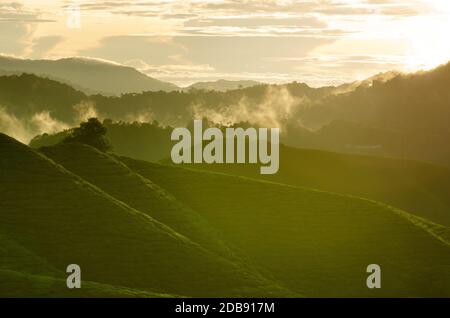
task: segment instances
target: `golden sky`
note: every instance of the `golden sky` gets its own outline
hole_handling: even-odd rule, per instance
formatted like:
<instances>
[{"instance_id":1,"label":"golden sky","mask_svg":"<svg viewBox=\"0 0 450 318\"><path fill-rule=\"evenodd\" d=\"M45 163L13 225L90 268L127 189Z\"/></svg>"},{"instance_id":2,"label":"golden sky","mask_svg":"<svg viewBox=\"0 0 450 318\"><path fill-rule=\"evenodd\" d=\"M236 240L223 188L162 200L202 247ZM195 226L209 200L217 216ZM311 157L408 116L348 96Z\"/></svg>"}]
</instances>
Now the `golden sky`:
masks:
<instances>
[{"instance_id":1,"label":"golden sky","mask_svg":"<svg viewBox=\"0 0 450 318\"><path fill-rule=\"evenodd\" d=\"M179 1L157 0L84 1L28 0L16 1L0 0L0 53L26 58L52 58L80 56L102 59L135 67L151 76L183 85L202 80L227 79L252 79L270 82L302 81L315 86L340 83L364 78L379 72L391 70L410 71L431 68L450 60L450 42L447 37L450 27L450 0L345 0L291 1L287 0L245 1L231 0Z\"/></svg>"}]
</instances>

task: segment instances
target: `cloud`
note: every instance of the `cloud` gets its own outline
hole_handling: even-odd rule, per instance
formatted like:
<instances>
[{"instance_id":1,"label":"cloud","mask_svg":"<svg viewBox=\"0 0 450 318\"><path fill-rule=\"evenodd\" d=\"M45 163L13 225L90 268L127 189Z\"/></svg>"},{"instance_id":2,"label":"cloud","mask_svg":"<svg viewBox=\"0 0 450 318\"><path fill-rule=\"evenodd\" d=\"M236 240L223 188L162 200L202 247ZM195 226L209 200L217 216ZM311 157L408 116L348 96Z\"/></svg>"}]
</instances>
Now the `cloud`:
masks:
<instances>
[{"instance_id":1,"label":"cloud","mask_svg":"<svg viewBox=\"0 0 450 318\"><path fill-rule=\"evenodd\" d=\"M242 14L243 12L258 13L274 13L278 12L287 13L310 12L315 9L319 4L315 1L279 1L273 0L263 1L243 0L245 1L237 0L225 0L223 1L207 1L196 3L195 6L210 11L222 11L231 14Z\"/></svg>"},{"instance_id":2,"label":"cloud","mask_svg":"<svg viewBox=\"0 0 450 318\"><path fill-rule=\"evenodd\" d=\"M443 61L430 49L423 53L416 53L415 43L424 48L430 33L434 37L431 25L440 25L435 29L447 29L449 9L447 1L431 0L246 0L155 0L86 0L62 1L63 5L46 1L42 4L35 4L28 0L26 7L18 2L1 2L0 7L0 52L24 57L49 58L78 55L96 57L135 67L151 76L185 85L197 80L234 79L252 79L262 81L309 81L312 85L335 83L353 76L359 77L396 66L397 62L379 57L381 49L386 56L404 57L408 51L412 57L402 64L416 65L417 54L423 54L427 60ZM80 6L84 25L75 31L64 32L64 8L75 2ZM59 22L54 25L50 24L36 30L38 24L54 20ZM363 62L349 56L372 56ZM438 32L438 42L446 36L443 32ZM325 46L329 48L326 52L319 49ZM423 28L426 35L417 32ZM446 50L440 50L442 55L446 55ZM441 20L433 19L440 14ZM332 57L343 58L340 62Z\"/></svg>"},{"instance_id":3,"label":"cloud","mask_svg":"<svg viewBox=\"0 0 450 318\"><path fill-rule=\"evenodd\" d=\"M132 67L138 70L144 70L152 67L150 65L141 59L137 58L133 58L135 59L126 60L123 64L126 66Z\"/></svg>"},{"instance_id":4,"label":"cloud","mask_svg":"<svg viewBox=\"0 0 450 318\"><path fill-rule=\"evenodd\" d=\"M69 125L53 118L48 111L39 112L27 118L18 118L13 114L8 112L6 108L0 106L0 131L24 143L28 143L33 137L39 134L47 133L51 134L69 128Z\"/></svg>"},{"instance_id":5,"label":"cloud","mask_svg":"<svg viewBox=\"0 0 450 318\"><path fill-rule=\"evenodd\" d=\"M184 48L178 43L174 42L171 37L147 36L132 35L130 36L110 36L102 38L99 42L99 44L96 48L82 49L79 53L79 55L86 56L99 56L106 59L124 63L128 61L136 60L138 56L146 63L154 65L167 64L173 63L173 56L184 53Z\"/></svg>"},{"instance_id":6,"label":"cloud","mask_svg":"<svg viewBox=\"0 0 450 318\"><path fill-rule=\"evenodd\" d=\"M99 115L94 103L89 101L83 101L79 103L74 105L73 108L75 112L75 124L81 123L86 121L91 118L101 118Z\"/></svg>"},{"instance_id":7,"label":"cloud","mask_svg":"<svg viewBox=\"0 0 450 318\"><path fill-rule=\"evenodd\" d=\"M39 22L51 22L55 21L51 19L46 19L42 18L40 10L34 10L28 9L22 4L18 2L4 2L0 4L0 22L18 22L22 23Z\"/></svg>"},{"instance_id":8,"label":"cloud","mask_svg":"<svg viewBox=\"0 0 450 318\"><path fill-rule=\"evenodd\" d=\"M396 14L396 10L390 10L382 11L386 8L398 8L398 15L405 15L405 9L413 9L417 5L417 1L411 1L407 3L400 1L381 1L383 0L365 1L344 0L338 1L289 1L279 0L259 1L223 0L225 1L201 2L196 6L208 11L218 11L230 15L240 15L244 13L255 14L284 14L288 19L290 15L298 16L300 14L304 16L321 14L326 16L339 15L344 15L348 16L355 15L391 14ZM417 12L413 10L409 10L408 13Z\"/></svg>"},{"instance_id":9,"label":"cloud","mask_svg":"<svg viewBox=\"0 0 450 318\"><path fill-rule=\"evenodd\" d=\"M223 72L237 73L248 72L270 72L274 71L281 72L289 71L292 66L287 63L279 63L275 64L266 62L267 58L276 57L300 57L305 56L314 49L320 46L333 42L333 39L310 37L305 37L285 36L281 37L259 36L236 37L234 36L211 36L207 37L199 36L186 36L182 37L175 37L174 41L186 49L186 51L182 53L185 58L193 64L208 64L218 71Z\"/></svg>"},{"instance_id":10,"label":"cloud","mask_svg":"<svg viewBox=\"0 0 450 318\"><path fill-rule=\"evenodd\" d=\"M44 37L34 38L31 46L29 50L30 50L29 56L38 58L44 56L56 46L64 40L64 37L60 36L42 36Z\"/></svg>"},{"instance_id":11,"label":"cloud","mask_svg":"<svg viewBox=\"0 0 450 318\"><path fill-rule=\"evenodd\" d=\"M12 114L8 113L6 109L0 106L0 132L9 135L22 142L26 143L32 138L32 134L17 117Z\"/></svg>"},{"instance_id":12,"label":"cloud","mask_svg":"<svg viewBox=\"0 0 450 318\"><path fill-rule=\"evenodd\" d=\"M305 58L296 59L296 65L292 72L311 74L311 78L307 81L314 86L327 85L336 85L357 80L362 80L379 73L389 70L403 70L403 63L406 57L402 55L372 55L342 54L330 55L332 54L319 54Z\"/></svg>"},{"instance_id":13,"label":"cloud","mask_svg":"<svg viewBox=\"0 0 450 318\"><path fill-rule=\"evenodd\" d=\"M226 0L218 1L206 0L204 1L87 1L81 3L82 10L96 14L100 12L117 15L151 19L156 21L171 20L184 22L172 24L169 35L192 34L225 35L223 34L241 35L284 35L301 34L302 30L313 28L321 29L316 33L325 32L328 28L330 17L342 16L359 18L377 15L396 17L410 16L419 14L417 8L417 0L407 3L398 1L368 0L313 1L277 0ZM327 36L334 36L330 32Z\"/></svg>"},{"instance_id":14,"label":"cloud","mask_svg":"<svg viewBox=\"0 0 450 318\"><path fill-rule=\"evenodd\" d=\"M185 27L196 27L219 26L249 27L276 26L289 26L293 27L295 26L303 28L323 28L327 26L325 22L320 20L316 17L286 16L288 17L276 16L263 16L241 15L240 16L224 17L205 17L187 20L184 24Z\"/></svg>"},{"instance_id":15,"label":"cloud","mask_svg":"<svg viewBox=\"0 0 450 318\"><path fill-rule=\"evenodd\" d=\"M261 101L256 103L246 97L241 98L237 103L230 105L223 105L218 109L213 109L204 104L195 104L191 106L194 117L198 119L206 118L212 122L224 125L228 125L241 122L247 122L253 125L264 127L279 128L283 129L289 120L296 112L302 103L308 103L307 98L298 98L289 93L286 87L278 86L269 86L266 90L264 96Z\"/></svg>"},{"instance_id":16,"label":"cloud","mask_svg":"<svg viewBox=\"0 0 450 318\"><path fill-rule=\"evenodd\" d=\"M141 111L134 113L130 113L125 116L125 121L130 122L146 123L151 122L156 118L155 114L151 111L147 110L141 110Z\"/></svg>"},{"instance_id":17,"label":"cloud","mask_svg":"<svg viewBox=\"0 0 450 318\"><path fill-rule=\"evenodd\" d=\"M8 54L17 55L22 55L25 51L28 46L31 45L31 37L35 30L35 25L26 23L0 21L0 52Z\"/></svg>"},{"instance_id":18,"label":"cloud","mask_svg":"<svg viewBox=\"0 0 450 318\"><path fill-rule=\"evenodd\" d=\"M17 2L4 2L0 4L0 52L9 54L20 55L24 54L27 50L29 46L33 45L33 41L32 37L36 30L39 23L49 22L53 22L53 20L42 18L41 12L37 10L26 9L23 5Z\"/></svg>"},{"instance_id":19,"label":"cloud","mask_svg":"<svg viewBox=\"0 0 450 318\"><path fill-rule=\"evenodd\" d=\"M29 121L28 127L31 133L34 135L46 133L52 134L69 128L69 125L56 119L51 116L49 111L45 111L34 114Z\"/></svg>"},{"instance_id":20,"label":"cloud","mask_svg":"<svg viewBox=\"0 0 450 318\"><path fill-rule=\"evenodd\" d=\"M98 56L136 67L151 76L162 79L170 79L182 84L188 84L194 80L192 74L197 73L198 77L215 79L224 74L228 74L228 79L246 74L262 74L254 80L263 80L266 74L281 74L290 72L295 64L291 60L271 62L270 58L286 58L305 57L314 49L322 45L332 43L334 39L318 37L308 37L286 36L280 37L258 36L191 36L160 37L132 36L109 37L102 40L99 47L83 51L78 55L89 56ZM139 59L135 56L139 51Z\"/></svg>"}]
</instances>

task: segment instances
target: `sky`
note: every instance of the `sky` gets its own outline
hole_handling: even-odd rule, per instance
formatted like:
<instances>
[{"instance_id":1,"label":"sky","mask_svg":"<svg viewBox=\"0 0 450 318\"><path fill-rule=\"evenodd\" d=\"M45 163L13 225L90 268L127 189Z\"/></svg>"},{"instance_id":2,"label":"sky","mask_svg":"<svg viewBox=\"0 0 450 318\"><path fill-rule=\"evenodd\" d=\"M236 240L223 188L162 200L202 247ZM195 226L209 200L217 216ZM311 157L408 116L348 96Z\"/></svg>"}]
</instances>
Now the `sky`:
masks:
<instances>
[{"instance_id":1,"label":"sky","mask_svg":"<svg viewBox=\"0 0 450 318\"><path fill-rule=\"evenodd\" d=\"M26 0L16 1L0 0L0 53L22 58L51 59L74 56L96 58L134 67L150 76L185 86L194 82L221 79L248 79L275 83L296 81L305 82L312 86L333 85L366 78L377 73L391 70L412 71L432 68L450 60L450 42L447 35L450 30L450 0L319 0L315 1L265 0L215 0L193 1L145 0L95 1L73 0L64 1L48 0Z\"/></svg>"}]
</instances>

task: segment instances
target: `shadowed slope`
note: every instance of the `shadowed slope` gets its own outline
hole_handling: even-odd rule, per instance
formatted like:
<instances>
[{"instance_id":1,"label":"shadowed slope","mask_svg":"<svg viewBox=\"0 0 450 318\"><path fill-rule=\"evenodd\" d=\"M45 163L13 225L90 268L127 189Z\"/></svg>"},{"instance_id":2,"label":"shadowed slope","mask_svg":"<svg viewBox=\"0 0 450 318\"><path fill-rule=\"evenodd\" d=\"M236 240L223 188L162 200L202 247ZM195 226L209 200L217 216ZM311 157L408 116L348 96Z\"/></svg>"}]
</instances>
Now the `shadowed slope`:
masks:
<instances>
[{"instance_id":1,"label":"shadowed slope","mask_svg":"<svg viewBox=\"0 0 450 318\"><path fill-rule=\"evenodd\" d=\"M101 152L94 148L83 144L61 144L40 149L45 155L77 175L133 208L143 212L192 240L218 254L231 257L231 252L212 229L210 225L197 213L177 200L169 193L154 183L132 171L123 163L112 156Z\"/></svg>"},{"instance_id":2,"label":"shadowed slope","mask_svg":"<svg viewBox=\"0 0 450 318\"><path fill-rule=\"evenodd\" d=\"M175 297L172 295L162 294L143 291L97 283L87 281L83 281L81 289L70 289L66 288L66 283L65 279L39 275L34 275L13 271L0 269L0 289L2 297L36 297L40 298L45 297L72 297L118 297L122 298L131 297L148 297L152 298L169 297ZM23 293L26 289L26 294Z\"/></svg>"},{"instance_id":3,"label":"shadowed slope","mask_svg":"<svg viewBox=\"0 0 450 318\"><path fill-rule=\"evenodd\" d=\"M243 295L260 296L274 294L279 295L288 295L285 291L257 275L209 252L178 233L147 215L130 207L68 171L42 155L0 133L0 190L2 197L0 204L0 231L10 239L25 247L32 253L46 259L55 268L64 271L68 264L80 264L84 280L138 289L192 296L236 296Z\"/></svg>"},{"instance_id":4,"label":"shadowed slope","mask_svg":"<svg viewBox=\"0 0 450 318\"><path fill-rule=\"evenodd\" d=\"M343 154L317 150L291 148L280 145L280 168L277 174L271 175L260 175L259 165L240 164L214 165L188 165L197 169L204 169L278 182L291 185L302 186L339 193L353 195L383 202L446 226L450 226L450 172L448 168L422 162L407 160L360 155Z\"/></svg>"},{"instance_id":5,"label":"shadowed slope","mask_svg":"<svg viewBox=\"0 0 450 318\"><path fill-rule=\"evenodd\" d=\"M424 220L419 220L407 213L379 203L358 198L246 178L149 163L123 158L124 162L132 169L153 180L200 213L213 225L224 232L229 241L243 249L256 263L261 264L292 289L301 288L307 296L450 296L450 250L447 242L434 235L449 233L448 229ZM366 286L366 267L370 264L380 264L382 269L382 289L370 291Z\"/></svg>"}]
</instances>

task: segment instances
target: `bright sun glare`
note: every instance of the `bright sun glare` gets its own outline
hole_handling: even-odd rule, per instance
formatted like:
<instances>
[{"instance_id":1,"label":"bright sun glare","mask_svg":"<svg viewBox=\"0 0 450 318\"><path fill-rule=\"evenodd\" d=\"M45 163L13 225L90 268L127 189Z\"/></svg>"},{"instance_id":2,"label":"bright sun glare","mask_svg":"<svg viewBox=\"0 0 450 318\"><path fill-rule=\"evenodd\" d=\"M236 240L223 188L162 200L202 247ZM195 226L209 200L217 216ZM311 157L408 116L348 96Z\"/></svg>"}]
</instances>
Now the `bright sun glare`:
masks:
<instances>
[{"instance_id":1,"label":"bright sun glare","mask_svg":"<svg viewBox=\"0 0 450 318\"><path fill-rule=\"evenodd\" d=\"M450 58L450 42L448 39L448 32L450 29L450 1L444 0L427 0L426 3L430 5L435 14L428 16L422 16L417 18L409 27L408 33L409 35L410 49L406 63L406 68L412 70L422 69L427 70L447 62Z\"/></svg>"}]
</instances>

